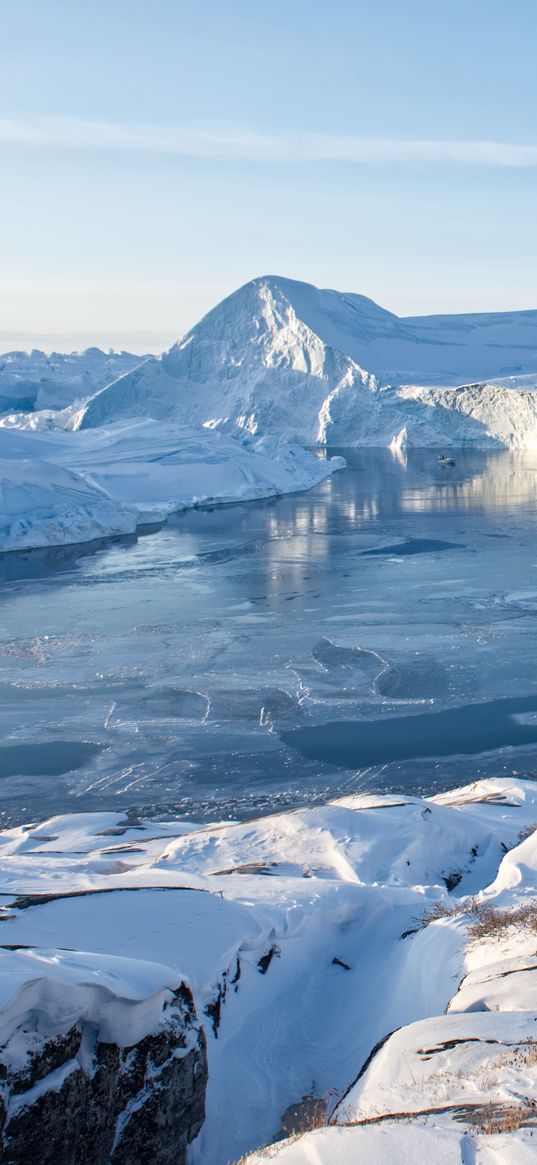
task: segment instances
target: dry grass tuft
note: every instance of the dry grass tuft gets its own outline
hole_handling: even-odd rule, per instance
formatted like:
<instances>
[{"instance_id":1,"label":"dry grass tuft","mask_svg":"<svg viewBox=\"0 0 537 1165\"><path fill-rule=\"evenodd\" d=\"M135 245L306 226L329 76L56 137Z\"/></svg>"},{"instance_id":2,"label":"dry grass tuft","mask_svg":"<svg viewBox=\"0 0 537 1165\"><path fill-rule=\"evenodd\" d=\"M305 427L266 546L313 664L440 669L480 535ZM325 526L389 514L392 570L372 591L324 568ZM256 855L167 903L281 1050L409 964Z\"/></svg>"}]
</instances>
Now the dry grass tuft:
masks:
<instances>
[{"instance_id":1,"label":"dry grass tuft","mask_svg":"<svg viewBox=\"0 0 537 1165\"><path fill-rule=\"evenodd\" d=\"M441 900L434 903L425 913L421 921L421 926L426 926L430 923L447 918L461 917L465 916L469 917L474 916L479 914L482 908L480 903L474 896L466 900L462 900L449 901Z\"/></svg>"},{"instance_id":2,"label":"dry grass tuft","mask_svg":"<svg viewBox=\"0 0 537 1165\"><path fill-rule=\"evenodd\" d=\"M439 900L432 905L424 914L421 920L421 925L424 927L434 922L465 913L465 908L462 904L455 902L448 902Z\"/></svg>"},{"instance_id":3,"label":"dry grass tuft","mask_svg":"<svg viewBox=\"0 0 537 1165\"><path fill-rule=\"evenodd\" d=\"M537 1064L537 1038L530 1038L525 1044L519 1044L505 1050L493 1065L496 1069L508 1067L512 1067L520 1069L525 1069Z\"/></svg>"},{"instance_id":4,"label":"dry grass tuft","mask_svg":"<svg viewBox=\"0 0 537 1165\"><path fill-rule=\"evenodd\" d=\"M516 1131L529 1124L534 1124L537 1117L537 1108L535 1104L528 1102L521 1104L496 1104L492 1103L478 1108L474 1111L468 1121L469 1125L477 1132L488 1135Z\"/></svg>"}]
</instances>

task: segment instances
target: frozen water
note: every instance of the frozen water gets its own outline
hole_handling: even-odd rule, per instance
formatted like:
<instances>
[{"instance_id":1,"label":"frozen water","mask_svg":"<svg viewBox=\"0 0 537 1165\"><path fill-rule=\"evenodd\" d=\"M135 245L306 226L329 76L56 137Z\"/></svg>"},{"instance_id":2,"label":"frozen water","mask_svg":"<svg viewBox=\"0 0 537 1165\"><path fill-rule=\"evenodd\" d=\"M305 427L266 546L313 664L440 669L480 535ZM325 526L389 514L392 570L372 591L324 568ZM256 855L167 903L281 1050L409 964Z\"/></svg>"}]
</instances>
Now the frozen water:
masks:
<instances>
[{"instance_id":1,"label":"frozen water","mask_svg":"<svg viewBox=\"0 0 537 1165\"><path fill-rule=\"evenodd\" d=\"M227 814L241 817L354 789L435 792L480 776L537 772L537 541L537 455L479 451L456 454L456 465L447 470L426 450L403 455L359 450L343 451L350 466L306 494L183 514L149 536L108 545L91 555L83 547L9 555L0 560L0 721L5 749L0 758L4 820L26 820L65 811L128 808L134 812L186 814L197 820Z\"/></svg>"}]
</instances>

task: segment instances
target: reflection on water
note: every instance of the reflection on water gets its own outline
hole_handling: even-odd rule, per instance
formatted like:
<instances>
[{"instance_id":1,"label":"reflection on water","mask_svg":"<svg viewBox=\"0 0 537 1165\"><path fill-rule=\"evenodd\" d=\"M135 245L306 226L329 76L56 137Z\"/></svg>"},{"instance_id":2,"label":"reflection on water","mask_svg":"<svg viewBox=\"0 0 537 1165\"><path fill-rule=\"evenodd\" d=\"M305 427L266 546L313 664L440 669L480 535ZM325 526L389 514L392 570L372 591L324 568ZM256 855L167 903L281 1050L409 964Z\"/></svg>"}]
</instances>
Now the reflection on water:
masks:
<instances>
[{"instance_id":1,"label":"reflection on water","mask_svg":"<svg viewBox=\"0 0 537 1165\"><path fill-rule=\"evenodd\" d=\"M8 767L2 777L4 818L13 821L63 810L130 807L138 811L209 816L222 812L243 815L352 789L436 790L486 773L537 771L537 733L513 728L504 703L501 733L489 730L504 697L534 701L537 688L537 455L459 451L451 468L439 465L436 452L343 451L349 466L309 493L260 502L190 511L150 535L113 544L6 555L0 561L0 724ZM16 774L12 758L25 758Z\"/></svg>"},{"instance_id":2,"label":"reflection on water","mask_svg":"<svg viewBox=\"0 0 537 1165\"><path fill-rule=\"evenodd\" d=\"M67 546L54 546L14 552L0 553L0 584L34 578L38 579L53 575L60 571L71 571L81 559L109 548L111 544L119 544L126 547L133 545L136 540L135 535L125 535L104 539L96 539L89 543Z\"/></svg>"},{"instance_id":3,"label":"reflection on water","mask_svg":"<svg viewBox=\"0 0 537 1165\"><path fill-rule=\"evenodd\" d=\"M316 451L321 458L340 453L347 459L348 471L334 476L316 490L294 496L287 507L282 499L269 499L255 504L255 510L265 515L265 537L295 542L289 549L289 557L323 553L322 543L312 543L312 538L336 530L354 532L357 527L412 513L458 512L466 510L511 510L537 503L537 453L516 454L506 451L461 450L455 453L455 465L445 467L439 464L436 451L410 450L337 449ZM123 548L132 546L138 539L134 536L118 536L79 545L0 554L0 583L48 576L62 570L72 571L81 560L117 544ZM240 526L254 505L238 504L205 506L170 520L173 529L196 534L207 529L229 531L235 522ZM247 544L233 548L233 553L249 553ZM153 526L144 532L147 537L156 533Z\"/></svg>"}]
</instances>

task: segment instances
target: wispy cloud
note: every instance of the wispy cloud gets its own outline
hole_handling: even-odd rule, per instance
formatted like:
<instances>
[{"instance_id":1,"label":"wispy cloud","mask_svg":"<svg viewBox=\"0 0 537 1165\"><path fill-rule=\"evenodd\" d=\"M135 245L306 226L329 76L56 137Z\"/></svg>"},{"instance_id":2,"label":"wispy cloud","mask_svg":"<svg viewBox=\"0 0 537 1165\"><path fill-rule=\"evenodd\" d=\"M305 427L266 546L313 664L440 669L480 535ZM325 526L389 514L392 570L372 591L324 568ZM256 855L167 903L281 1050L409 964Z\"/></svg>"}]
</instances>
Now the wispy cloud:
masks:
<instances>
[{"instance_id":1,"label":"wispy cloud","mask_svg":"<svg viewBox=\"0 0 537 1165\"><path fill-rule=\"evenodd\" d=\"M429 164L492 167L537 167L537 145L489 141L473 141L372 138L335 133L285 132L269 134L223 121L176 127L140 125L55 116L0 116L0 146L19 146L73 150L152 153L219 160L247 160L263 162L332 162L385 165Z\"/></svg>"}]
</instances>

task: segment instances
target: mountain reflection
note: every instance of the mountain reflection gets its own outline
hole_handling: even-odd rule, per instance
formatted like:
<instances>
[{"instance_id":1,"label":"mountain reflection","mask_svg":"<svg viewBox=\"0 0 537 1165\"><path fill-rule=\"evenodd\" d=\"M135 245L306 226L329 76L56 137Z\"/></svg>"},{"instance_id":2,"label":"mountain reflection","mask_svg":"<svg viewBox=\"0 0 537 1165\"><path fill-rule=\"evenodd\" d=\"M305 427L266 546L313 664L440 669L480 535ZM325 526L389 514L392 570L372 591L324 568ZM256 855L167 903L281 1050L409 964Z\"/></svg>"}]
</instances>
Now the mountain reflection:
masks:
<instances>
[{"instance_id":1,"label":"mountain reflection","mask_svg":"<svg viewBox=\"0 0 537 1165\"><path fill-rule=\"evenodd\" d=\"M293 553L311 553L311 537L342 535L377 522L407 515L444 512L513 510L519 507L530 508L537 502L537 454L518 454L507 451L489 451L455 452L455 466L445 467L439 464L437 451L410 450L403 456L388 451L337 449L347 459L348 470L335 475L309 494L280 499L267 505L267 535L269 539L293 540ZM323 553L317 545L314 553ZM297 540L305 539L301 547Z\"/></svg>"}]
</instances>

